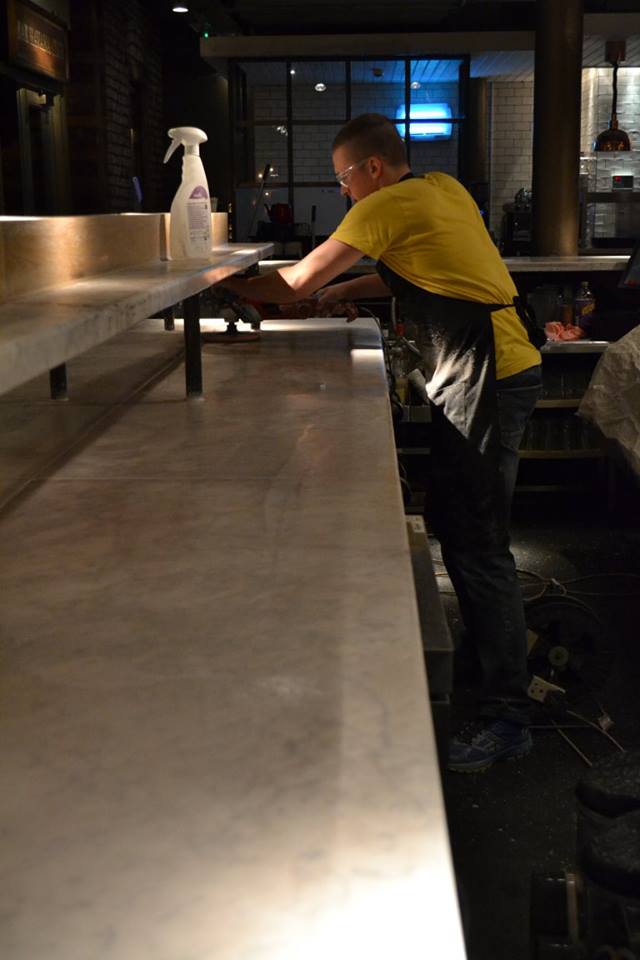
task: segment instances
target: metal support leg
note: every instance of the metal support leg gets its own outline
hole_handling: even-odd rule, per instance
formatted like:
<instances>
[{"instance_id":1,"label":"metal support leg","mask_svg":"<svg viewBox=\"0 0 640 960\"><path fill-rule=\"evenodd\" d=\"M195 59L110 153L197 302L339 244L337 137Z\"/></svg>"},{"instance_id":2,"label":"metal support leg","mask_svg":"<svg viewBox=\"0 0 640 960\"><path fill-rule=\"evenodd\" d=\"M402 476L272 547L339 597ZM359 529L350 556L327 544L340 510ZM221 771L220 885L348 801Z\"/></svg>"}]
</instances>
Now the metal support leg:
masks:
<instances>
[{"instance_id":1,"label":"metal support leg","mask_svg":"<svg viewBox=\"0 0 640 960\"><path fill-rule=\"evenodd\" d=\"M50 388L50 393L51 399L58 400L64 400L68 399L67 386L67 378L66 365L64 363L50 370L49 374Z\"/></svg>"},{"instance_id":2,"label":"metal support leg","mask_svg":"<svg viewBox=\"0 0 640 960\"><path fill-rule=\"evenodd\" d=\"M165 331L175 331L175 310L174 305L162 311L162 313L164 320L164 327Z\"/></svg>"},{"instance_id":3,"label":"metal support leg","mask_svg":"<svg viewBox=\"0 0 640 960\"><path fill-rule=\"evenodd\" d=\"M200 310L199 295L195 295L183 301L184 315L185 370L186 382L187 397L197 397L202 396L202 378L200 321Z\"/></svg>"}]
</instances>

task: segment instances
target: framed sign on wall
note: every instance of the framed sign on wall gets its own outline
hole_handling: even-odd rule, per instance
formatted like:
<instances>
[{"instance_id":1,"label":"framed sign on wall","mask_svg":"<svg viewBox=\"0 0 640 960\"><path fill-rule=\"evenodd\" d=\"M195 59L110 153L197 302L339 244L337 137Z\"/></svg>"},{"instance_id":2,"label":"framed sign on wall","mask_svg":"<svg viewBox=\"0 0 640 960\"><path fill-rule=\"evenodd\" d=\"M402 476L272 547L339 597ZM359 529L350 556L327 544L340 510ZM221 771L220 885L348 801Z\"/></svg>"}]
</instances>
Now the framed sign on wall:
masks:
<instances>
[{"instance_id":1,"label":"framed sign on wall","mask_svg":"<svg viewBox=\"0 0 640 960\"><path fill-rule=\"evenodd\" d=\"M68 81L68 53L67 30L63 24L27 0L7 0L7 16L8 58L10 62L61 81Z\"/></svg>"}]
</instances>

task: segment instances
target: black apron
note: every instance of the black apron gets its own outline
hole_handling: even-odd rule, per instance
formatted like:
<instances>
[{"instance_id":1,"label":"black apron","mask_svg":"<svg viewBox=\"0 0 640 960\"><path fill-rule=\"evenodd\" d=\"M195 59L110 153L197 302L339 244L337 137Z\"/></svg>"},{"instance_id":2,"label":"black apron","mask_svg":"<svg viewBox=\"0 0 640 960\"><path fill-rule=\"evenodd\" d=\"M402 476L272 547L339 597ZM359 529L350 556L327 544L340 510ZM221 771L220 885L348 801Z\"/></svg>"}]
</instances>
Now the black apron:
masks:
<instances>
[{"instance_id":1,"label":"black apron","mask_svg":"<svg viewBox=\"0 0 640 960\"><path fill-rule=\"evenodd\" d=\"M491 313L511 306L515 308L531 342L538 347L546 339L527 308L516 295L512 303L481 303L438 295L417 287L378 260L376 270L398 302L402 317L415 326L423 359L432 414L431 475L433 492L438 511L430 519L438 538L455 549L508 549L508 521L500 463L501 450L496 381L495 350ZM399 182L414 177L410 171Z\"/></svg>"},{"instance_id":2,"label":"black apron","mask_svg":"<svg viewBox=\"0 0 640 960\"><path fill-rule=\"evenodd\" d=\"M497 398L494 337L491 313L505 304L486 304L446 297L428 292L401 277L384 264L378 261L377 271L398 302L401 316L415 327L423 359L432 414L431 487L436 509L429 518L438 539L457 549L503 548L508 542L503 482L500 471L500 436Z\"/></svg>"}]
</instances>

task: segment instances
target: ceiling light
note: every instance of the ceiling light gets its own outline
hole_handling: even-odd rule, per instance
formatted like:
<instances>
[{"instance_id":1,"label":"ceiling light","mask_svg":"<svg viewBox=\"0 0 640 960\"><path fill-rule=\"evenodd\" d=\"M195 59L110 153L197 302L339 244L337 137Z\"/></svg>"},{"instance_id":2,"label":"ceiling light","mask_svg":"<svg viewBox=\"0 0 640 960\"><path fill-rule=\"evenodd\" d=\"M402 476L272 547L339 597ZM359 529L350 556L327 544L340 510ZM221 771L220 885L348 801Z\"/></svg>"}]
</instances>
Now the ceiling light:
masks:
<instances>
[{"instance_id":1,"label":"ceiling light","mask_svg":"<svg viewBox=\"0 0 640 960\"><path fill-rule=\"evenodd\" d=\"M412 89L416 90L420 89L421 85L419 81L412 81L410 85Z\"/></svg>"},{"instance_id":2,"label":"ceiling light","mask_svg":"<svg viewBox=\"0 0 640 960\"><path fill-rule=\"evenodd\" d=\"M188 7L183 4L175 4L172 8L173 13L189 13Z\"/></svg>"},{"instance_id":3,"label":"ceiling light","mask_svg":"<svg viewBox=\"0 0 640 960\"><path fill-rule=\"evenodd\" d=\"M326 90L326 86L327 85L322 82L318 82L320 83L316 83L314 88L316 92L323 92Z\"/></svg>"},{"instance_id":4,"label":"ceiling light","mask_svg":"<svg viewBox=\"0 0 640 960\"><path fill-rule=\"evenodd\" d=\"M296 74L296 70L293 68L291 68L289 72L292 76Z\"/></svg>"}]
</instances>

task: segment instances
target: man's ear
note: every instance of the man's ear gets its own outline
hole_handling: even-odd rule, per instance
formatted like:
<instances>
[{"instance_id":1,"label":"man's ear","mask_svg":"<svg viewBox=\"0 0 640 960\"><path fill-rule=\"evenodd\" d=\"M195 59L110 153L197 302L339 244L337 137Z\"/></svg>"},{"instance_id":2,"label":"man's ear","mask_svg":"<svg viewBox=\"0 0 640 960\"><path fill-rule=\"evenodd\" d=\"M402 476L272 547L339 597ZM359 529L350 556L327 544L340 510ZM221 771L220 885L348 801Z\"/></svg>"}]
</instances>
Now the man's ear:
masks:
<instances>
[{"instance_id":1,"label":"man's ear","mask_svg":"<svg viewBox=\"0 0 640 960\"><path fill-rule=\"evenodd\" d=\"M369 158L370 165L369 169L372 176L377 178L381 176L383 172L383 162L381 158L374 155Z\"/></svg>"}]
</instances>

